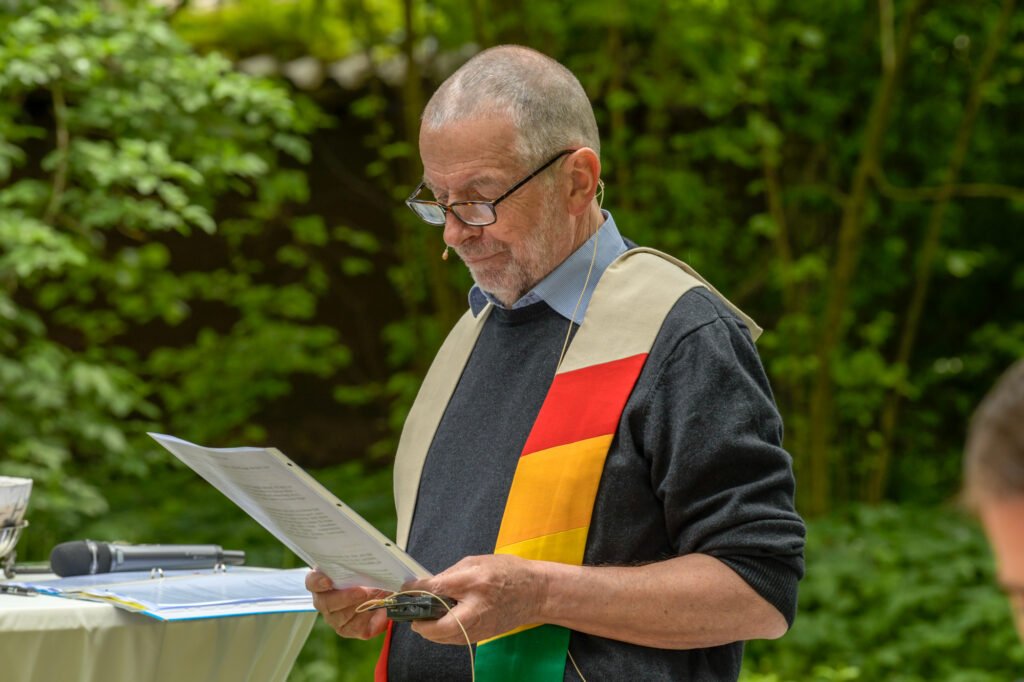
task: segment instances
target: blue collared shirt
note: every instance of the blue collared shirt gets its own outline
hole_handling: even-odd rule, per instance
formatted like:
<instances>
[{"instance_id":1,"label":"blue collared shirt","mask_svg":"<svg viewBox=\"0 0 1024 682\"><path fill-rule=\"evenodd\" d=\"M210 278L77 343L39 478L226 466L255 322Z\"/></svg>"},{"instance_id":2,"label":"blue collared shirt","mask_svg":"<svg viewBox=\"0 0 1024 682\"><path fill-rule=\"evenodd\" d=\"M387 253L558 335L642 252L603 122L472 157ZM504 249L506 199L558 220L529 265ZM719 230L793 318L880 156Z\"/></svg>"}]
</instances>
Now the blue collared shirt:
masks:
<instances>
[{"instance_id":1,"label":"blue collared shirt","mask_svg":"<svg viewBox=\"0 0 1024 682\"><path fill-rule=\"evenodd\" d=\"M581 323L596 286L607 267L628 249L608 211L602 211L606 219L595 233L582 245L532 289L510 307L515 309L543 301L566 319ZM469 292L469 304L474 316L478 316L488 302L502 308L506 307L491 294L474 285ZM593 259L593 268L588 281L587 276Z\"/></svg>"}]
</instances>

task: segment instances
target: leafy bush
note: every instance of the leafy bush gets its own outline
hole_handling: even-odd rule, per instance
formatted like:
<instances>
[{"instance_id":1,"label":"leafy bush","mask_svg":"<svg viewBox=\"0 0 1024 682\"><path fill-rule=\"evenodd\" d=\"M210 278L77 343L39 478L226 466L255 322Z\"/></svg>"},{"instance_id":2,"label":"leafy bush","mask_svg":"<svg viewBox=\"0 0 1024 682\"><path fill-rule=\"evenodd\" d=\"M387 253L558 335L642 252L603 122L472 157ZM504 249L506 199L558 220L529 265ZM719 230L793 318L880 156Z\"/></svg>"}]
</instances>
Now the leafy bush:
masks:
<instances>
[{"instance_id":1,"label":"leafy bush","mask_svg":"<svg viewBox=\"0 0 1024 682\"><path fill-rule=\"evenodd\" d=\"M963 682L1005 682L1024 669L1024 653L1013 626L1007 601L996 586L989 551L977 525L954 510L929 508L912 509L884 506L876 508L862 507L808 524L807 575L801 586L798 618L792 630L780 641L750 643L747 649L744 678L748 682L789 682L851 680L898 682L952 681Z\"/></svg>"},{"instance_id":2,"label":"leafy bush","mask_svg":"<svg viewBox=\"0 0 1024 682\"><path fill-rule=\"evenodd\" d=\"M149 4L62 0L48 3L10 2L0 4L0 369L0 449L5 474L33 477L32 530L23 537L23 556L35 558L110 508L106 487L126 479L137 483L136 497L125 506L141 510L160 486L139 484L151 476L176 477L157 464L168 459L143 434L153 427L210 443L232 440L260 441L265 432L255 417L274 399L288 394L297 375L329 376L350 361L335 329L315 322L318 298L329 279L319 266L301 261L326 230L320 218L296 215L295 205L309 195L305 173L281 167L288 159L309 160L308 134L324 120L280 85L240 74L219 54L198 55L170 30L160 11ZM277 281L267 277L274 260L252 244L267 237L279 244Z\"/></svg>"},{"instance_id":3,"label":"leafy bush","mask_svg":"<svg viewBox=\"0 0 1024 682\"><path fill-rule=\"evenodd\" d=\"M937 505L957 485L963 426L971 409L1000 370L1024 353L1024 234L1019 228L1024 196L1024 141L1014 112L1024 109L1023 15L1009 1L976 3L743 0L690 2L581 0L316 2L312 0L222 0L216 13L198 7L180 13L175 25L193 40L241 55L270 53L283 62L304 54L329 60L348 56L365 65L366 83L339 102L331 80L320 90L343 125L361 116L374 131L360 140L369 157L361 177L385 191L395 210L381 256L397 301L384 335L390 377L371 401L397 425L442 335L465 306L457 267L439 265L440 236L412 220L400 201L421 179L415 147L420 110L438 80L474 49L508 41L537 47L573 69L593 101L601 134L607 202L625 236L686 259L767 328L759 344L797 461L799 494L804 508L815 514L855 501L905 500Z\"/></svg>"}]
</instances>

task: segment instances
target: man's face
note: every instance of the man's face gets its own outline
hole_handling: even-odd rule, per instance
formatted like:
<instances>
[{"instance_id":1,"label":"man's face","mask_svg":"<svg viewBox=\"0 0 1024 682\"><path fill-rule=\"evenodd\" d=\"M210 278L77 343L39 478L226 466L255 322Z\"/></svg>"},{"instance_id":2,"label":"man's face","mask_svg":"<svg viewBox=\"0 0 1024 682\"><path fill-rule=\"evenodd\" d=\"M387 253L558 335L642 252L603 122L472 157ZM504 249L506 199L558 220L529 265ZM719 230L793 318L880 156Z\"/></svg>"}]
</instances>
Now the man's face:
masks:
<instances>
[{"instance_id":1,"label":"man's face","mask_svg":"<svg viewBox=\"0 0 1024 682\"><path fill-rule=\"evenodd\" d=\"M484 228L467 226L449 211L444 229L444 239L465 262L477 284L507 305L514 303L572 252L573 237L566 208L551 187L549 174L559 173L561 162L556 163L496 206L497 222ZM488 117L471 119L420 133L420 150L426 186L438 201L446 204L464 200L493 200L533 168L525 168L515 148L516 130L506 119Z\"/></svg>"},{"instance_id":2,"label":"man's face","mask_svg":"<svg viewBox=\"0 0 1024 682\"><path fill-rule=\"evenodd\" d=\"M979 512L996 558L999 582L1010 598L1020 636L1024 641L1024 497L1013 497L1003 500L994 500L983 504Z\"/></svg>"}]
</instances>

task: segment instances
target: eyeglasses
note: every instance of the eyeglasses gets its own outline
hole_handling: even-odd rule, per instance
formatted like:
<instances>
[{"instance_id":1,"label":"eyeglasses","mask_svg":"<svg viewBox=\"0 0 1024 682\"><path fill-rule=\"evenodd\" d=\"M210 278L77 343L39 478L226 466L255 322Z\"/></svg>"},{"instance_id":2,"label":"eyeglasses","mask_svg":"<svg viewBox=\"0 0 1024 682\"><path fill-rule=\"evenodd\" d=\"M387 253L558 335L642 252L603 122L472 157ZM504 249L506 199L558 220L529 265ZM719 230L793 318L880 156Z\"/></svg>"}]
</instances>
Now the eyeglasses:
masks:
<instances>
[{"instance_id":1,"label":"eyeglasses","mask_svg":"<svg viewBox=\"0 0 1024 682\"><path fill-rule=\"evenodd\" d=\"M436 225L445 225L448 211L452 211L458 219L467 225L477 227L489 226L497 222L496 206L565 155L578 151L578 149L566 149L561 151L534 171L515 183L496 199L489 201L462 201L446 204L436 201L415 199L425 186L425 182L421 182L405 202L416 215L429 224Z\"/></svg>"}]
</instances>

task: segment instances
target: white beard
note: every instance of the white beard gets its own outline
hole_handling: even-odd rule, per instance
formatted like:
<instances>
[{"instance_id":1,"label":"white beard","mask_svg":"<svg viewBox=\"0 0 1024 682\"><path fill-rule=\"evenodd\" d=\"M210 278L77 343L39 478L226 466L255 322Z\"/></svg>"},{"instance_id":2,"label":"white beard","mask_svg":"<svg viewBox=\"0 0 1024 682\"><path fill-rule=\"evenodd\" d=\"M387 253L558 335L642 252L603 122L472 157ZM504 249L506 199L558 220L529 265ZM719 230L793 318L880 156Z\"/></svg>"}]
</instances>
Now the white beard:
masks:
<instances>
[{"instance_id":1,"label":"white beard","mask_svg":"<svg viewBox=\"0 0 1024 682\"><path fill-rule=\"evenodd\" d=\"M519 242L513 253L506 243L474 244L468 248L464 245L455 249L460 256L476 258L497 253L505 253L504 262L467 264L471 274L478 286L494 296L506 306L511 306L553 270L561 261L558 255L565 249L562 243L572 239L572 234L564 218L559 219L554 210L549 210L528 236Z\"/></svg>"}]
</instances>

